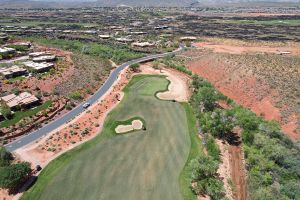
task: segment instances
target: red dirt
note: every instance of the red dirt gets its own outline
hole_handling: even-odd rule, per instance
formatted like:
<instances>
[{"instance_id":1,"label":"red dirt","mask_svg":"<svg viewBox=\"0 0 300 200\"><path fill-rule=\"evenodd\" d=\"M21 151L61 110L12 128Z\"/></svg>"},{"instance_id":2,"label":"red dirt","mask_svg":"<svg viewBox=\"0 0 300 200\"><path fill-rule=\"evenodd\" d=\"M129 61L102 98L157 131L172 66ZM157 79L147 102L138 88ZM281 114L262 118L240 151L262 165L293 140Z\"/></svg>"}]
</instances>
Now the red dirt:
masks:
<instances>
[{"instance_id":1,"label":"red dirt","mask_svg":"<svg viewBox=\"0 0 300 200\"><path fill-rule=\"evenodd\" d=\"M251 73L247 73L242 67L236 68L232 67L232 68L228 67L225 62L216 60L212 57L203 57L200 59L193 60L188 62L188 66L190 70L204 78L208 80L222 93L235 101L239 104L250 109L258 115L265 117L265 119L270 120L274 120L279 121L283 129L288 136L293 139L296 140L300 139L300 134L296 134L296 123L297 117L293 116L293 120L291 120L286 124L281 121L281 110L275 106L274 99L278 94L268 86L268 84L261 80L259 80Z\"/></svg>"},{"instance_id":2,"label":"red dirt","mask_svg":"<svg viewBox=\"0 0 300 200\"><path fill-rule=\"evenodd\" d=\"M218 44L211 42L200 42L198 43L194 43L193 45L197 47L201 47L211 49L215 52L222 53L238 54L255 53L269 53L280 54L280 52L290 52L292 56L293 55L300 55L300 49L297 47L293 47L279 46L275 47L265 46L260 45L260 46L251 45L247 46L240 46L225 44Z\"/></svg>"},{"instance_id":3,"label":"red dirt","mask_svg":"<svg viewBox=\"0 0 300 200\"><path fill-rule=\"evenodd\" d=\"M229 151L230 158L230 162L231 176L233 182L235 186L235 199L238 200L246 200L247 198L247 191L245 174L245 170L243 161L244 159L242 150L240 146L229 145L228 151Z\"/></svg>"}]
</instances>

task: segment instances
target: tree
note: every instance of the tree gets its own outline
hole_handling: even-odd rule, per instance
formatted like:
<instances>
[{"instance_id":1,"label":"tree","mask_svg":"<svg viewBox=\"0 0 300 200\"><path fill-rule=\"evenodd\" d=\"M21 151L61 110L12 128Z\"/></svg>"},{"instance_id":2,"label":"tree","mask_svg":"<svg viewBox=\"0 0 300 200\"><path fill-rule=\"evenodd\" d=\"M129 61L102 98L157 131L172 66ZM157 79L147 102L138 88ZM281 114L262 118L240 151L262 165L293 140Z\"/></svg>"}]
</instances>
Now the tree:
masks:
<instances>
[{"instance_id":1,"label":"tree","mask_svg":"<svg viewBox=\"0 0 300 200\"><path fill-rule=\"evenodd\" d=\"M0 167L7 166L9 165L11 160L12 160L12 156L10 152L9 152L3 147L1 147L0 150Z\"/></svg>"},{"instance_id":2,"label":"tree","mask_svg":"<svg viewBox=\"0 0 300 200\"><path fill-rule=\"evenodd\" d=\"M213 111L215 107L216 103L216 102L219 98L219 96L217 92L214 88L204 86L206 87L201 87L198 92L194 95L192 97L191 101L193 106L195 107L199 107L199 106L203 108L202 111Z\"/></svg>"},{"instance_id":3,"label":"tree","mask_svg":"<svg viewBox=\"0 0 300 200\"><path fill-rule=\"evenodd\" d=\"M190 164L190 166L192 169L192 177L193 181L196 181L204 179L208 177L210 177L215 176L218 169L218 161L215 160L210 156L201 155L198 159L193 159Z\"/></svg>"},{"instance_id":4,"label":"tree","mask_svg":"<svg viewBox=\"0 0 300 200\"><path fill-rule=\"evenodd\" d=\"M0 109L0 111L6 119L10 119L12 117L12 113L11 110L6 104L2 103Z\"/></svg>"},{"instance_id":5,"label":"tree","mask_svg":"<svg viewBox=\"0 0 300 200\"><path fill-rule=\"evenodd\" d=\"M214 200L221 199L224 191L223 184L218 178L217 173L218 167L218 163L215 159L210 156L201 155L198 159L195 159L191 161L190 165L192 169L192 179L194 183L196 183L197 184L193 187L193 191L197 194L207 194Z\"/></svg>"},{"instance_id":6,"label":"tree","mask_svg":"<svg viewBox=\"0 0 300 200\"><path fill-rule=\"evenodd\" d=\"M0 173L0 187L3 188L8 189L12 189L16 187L21 183L28 177L31 172L30 164L26 162L23 163L15 164L5 167L1 168Z\"/></svg>"},{"instance_id":7,"label":"tree","mask_svg":"<svg viewBox=\"0 0 300 200\"><path fill-rule=\"evenodd\" d=\"M137 64L133 64L128 67L134 72L138 72L140 68L140 65L136 63Z\"/></svg>"},{"instance_id":8,"label":"tree","mask_svg":"<svg viewBox=\"0 0 300 200\"><path fill-rule=\"evenodd\" d=\"M230 112L225 111L218 109L217 108L214 112L210 112L204 113L203 117L200 118L200 123L202 128L204 132L209 133L211 133L213 136L223 138L227 138L228 134L231 134L231 130L232 130L235 124L235 118L232 116Z\"/></svg>"}]
</instances>

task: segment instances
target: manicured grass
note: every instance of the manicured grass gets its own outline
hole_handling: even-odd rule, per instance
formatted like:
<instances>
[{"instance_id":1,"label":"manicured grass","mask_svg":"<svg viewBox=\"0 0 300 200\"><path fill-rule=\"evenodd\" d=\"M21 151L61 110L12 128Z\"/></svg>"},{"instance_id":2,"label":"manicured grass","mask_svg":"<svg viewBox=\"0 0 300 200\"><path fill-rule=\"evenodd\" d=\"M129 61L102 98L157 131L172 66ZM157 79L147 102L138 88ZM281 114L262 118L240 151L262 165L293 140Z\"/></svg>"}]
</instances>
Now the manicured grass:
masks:
<instances>
[{"instance_id":1,"label":"manicured grass","mask_svg":"<svg viewBox=\"0 0 300 200\"><path fill-rule=\"evenodd\" d=\"M32 200L39 199L107 199L111 200L116 199L147 199L151 200L156 199L184 199L179 186L188 186L178 182L181 172L191 152L198 152L197 147L190 152L191 143L189 133L195 126L190 113L186 114L186 106L176 102L159 100L154 96L157 91L167 88L168 82L165 78L154 76L136 76L124 90L125 96L121 103L108 115L102 133L94 139L64 154L57 159L51 162L40 175L35 185L26 192L23 198ZM147 130L136 131L128 134L116 134L114 130L116 122L125 121L137 117L144 119L147 126Z\"/></svg>"},{"instance_id":2,"label":"manicured grass","mask_svg":"<svg viewBox=\"0 0 300 200\"><path fill-rule=\"evenodd\" d=\"M189 134L191 142L191 147L187 161L181 173L179 178L180 186L184 199L189 200L197 199L196 195L192 192L191 187L190 189L192 179L191 178L191 168L189 167L189 163L194 159L198 157L199 155L204 153L203 150L203 145L200 140L198 136L198 131L196 125L196 118L191 107L188 103L184 103L182 104L185 109L188 122L188 126Z\"/></svg>"},{"instance_id":3,"label":"manicured grass","mask_svg":"<svg viewBox=\"0 0 300 200\"><path fill-rule=\"evenodd\" d=\"M39 112L43 110L46 110L52 103L52 101L48 101L43 104L33 109L31 109L24 111L19 111L15 112L12 119L8 120L6 120L0 123L0 128L7 127L8 127L17 123L21 120L26 117L29 117L34 115Z\"/></svg>"}]
</instances>

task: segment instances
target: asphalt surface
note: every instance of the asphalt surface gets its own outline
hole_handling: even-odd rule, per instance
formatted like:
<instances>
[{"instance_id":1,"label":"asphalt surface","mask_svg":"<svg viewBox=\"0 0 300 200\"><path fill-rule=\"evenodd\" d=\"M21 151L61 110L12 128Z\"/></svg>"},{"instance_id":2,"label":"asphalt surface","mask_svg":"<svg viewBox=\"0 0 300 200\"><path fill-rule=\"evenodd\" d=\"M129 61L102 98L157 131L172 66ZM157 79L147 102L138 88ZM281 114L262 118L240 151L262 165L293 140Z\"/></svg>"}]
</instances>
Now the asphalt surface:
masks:
<instances>
[{"instance_id":1,"label":"asphalt surface","mask_svg":"<svg viewBox=\"0 0 300 200\"><path fill-rule=\"evenodd\" d=\"M140 63L164 57L170 55L174 54L179 53L185 48L182 44L179 49L173 52L166 53L148 56L130 61L127 62L119 66L112 71L105 83L101 86L99 90L87 100L72 110L61 117L39 129L28 134L4 146L8 151L12 152L31 143L40 138L45 136L58 128L74 119L77 116L84 112L83 103L89 102L91 106L98 101L112 86L117 79L120 72L127 67L131 65L136 63Z\"/></svg>"}]
</instances>

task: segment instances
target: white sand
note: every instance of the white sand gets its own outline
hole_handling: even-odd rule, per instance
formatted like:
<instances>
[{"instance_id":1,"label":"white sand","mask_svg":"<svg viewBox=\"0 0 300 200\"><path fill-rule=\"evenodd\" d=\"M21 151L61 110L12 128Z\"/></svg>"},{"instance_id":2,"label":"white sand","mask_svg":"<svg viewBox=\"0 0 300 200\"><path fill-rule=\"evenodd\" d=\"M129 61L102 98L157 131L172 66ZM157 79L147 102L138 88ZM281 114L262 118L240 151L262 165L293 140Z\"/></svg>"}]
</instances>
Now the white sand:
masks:
<instances>
[{"instance_id":1,"label":"white sand","mask_svg":"<svg viewBox=\"0 0 300 200\"><path fill-rule=\"evenodd\" d=\"M117 126L115 130L117 134L118 133L125 133L135 130L141 130L143 128L143 124L142 121L138 120L133 120L131 125L121 125Z\"/></svg>"}]
</instances>

